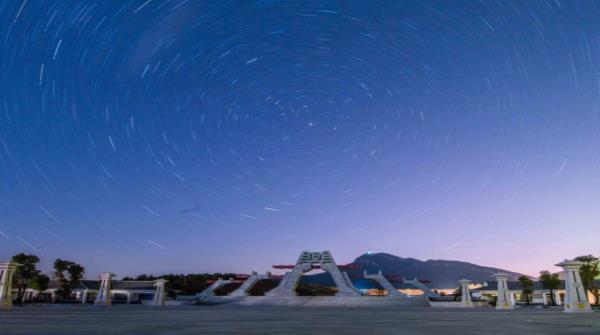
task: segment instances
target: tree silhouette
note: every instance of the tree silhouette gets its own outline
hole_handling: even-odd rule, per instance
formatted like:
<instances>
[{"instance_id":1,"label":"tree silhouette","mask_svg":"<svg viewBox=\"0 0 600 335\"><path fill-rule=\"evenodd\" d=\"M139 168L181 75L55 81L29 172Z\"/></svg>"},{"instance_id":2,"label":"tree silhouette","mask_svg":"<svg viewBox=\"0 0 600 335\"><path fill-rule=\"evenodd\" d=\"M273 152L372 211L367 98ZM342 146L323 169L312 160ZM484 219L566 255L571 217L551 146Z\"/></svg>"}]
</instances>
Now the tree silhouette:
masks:
<instances>
[{"instance_id":1,"label":"tree silhouette","mask_svg":"<svg viewBox=\"0 0 600 335\"><path fill-rule=\"evenodd\" d=\"M22 304L25 292L27 288L31 287L31 284L35 277L39 275L40 271L36 268L36 264L40 261L38 257L34 255L27 255L23 253L20 253L12 257L12 261L20 264L15 270L14 277L15 286L17 289L16 303Z\"/></svg>"},{"instance_id":2,"label":"tree silhouette","mask_svg":"<svg viewBox=\"0 0 600 335\"><path fill-rule=\"evenodd\" d=\"M587 255L583 256L579 256L574 259L583 263L579 271L581 277L583 286L585 290L590 292L594 297L595 303L594 301L595 306L599 304L600 292L600 287L594 284L594 279L600 275L599 262L599 258L592 255Z\"/></svg>"},{"instance_id":3,"label":"tree silhouette","mask_svg":"<svg viewBox=\"0 0 600 335\"><path fill-rule=\"evenodd\" d=\"M540 281L544 289L545 289L549 290L551 305L556 305L555 299L554 296L554 290L559 289L560 287L561 282L557 274L553 274L548 271L541 271L540 274Z\"/></svg>"},{"instance_id":4,"label":"tree silhouette","mask_svg":"<svg viewBox=\"0 0 600 335\"><path fill-rule=\"evenodd\" d=\"M63 300L67 300L70 296L72 292L75 287L83 277L84 272L84 268L80 265L76 263L67 260L57 259L54 264L55 273L55 277L60 281L60 288L57 293Z\"/></svg>"},{"instance_id":5,"label":"tree silhouette","mask_svg":"<svg viewBox=\"0 0 600 335\"><path fill-rule=\"evenodd\" d=\"M532 291L533 283L533 282L529 277L525 276L519 276L518 280L522 289L522 293L525 298L528 305L530 304L530 295L534 292Z\"/></svg>"}]
</instances>

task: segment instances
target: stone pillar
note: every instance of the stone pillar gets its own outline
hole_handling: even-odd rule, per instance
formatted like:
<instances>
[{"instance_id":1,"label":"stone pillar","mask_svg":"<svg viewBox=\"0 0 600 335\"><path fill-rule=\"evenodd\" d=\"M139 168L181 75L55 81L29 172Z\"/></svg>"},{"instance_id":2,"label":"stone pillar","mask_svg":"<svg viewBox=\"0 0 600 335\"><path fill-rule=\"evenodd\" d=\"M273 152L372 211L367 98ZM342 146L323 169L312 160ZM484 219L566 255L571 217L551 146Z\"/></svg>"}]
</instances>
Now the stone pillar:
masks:
<instances>
[{"instance_id":1,"label":"stone pillar","mask_svg":"<svg viewBox=\"0 0 600 335\"><path fill-rule=\"evenodd\" d=\"M555 265L564 269L565 286L564 312L569 313L592 312L588 299L579 274L579 269L583 263L578 261L573 261L566 260Z\"/></svg>"},{"instance_id":2,"label":"stone pillar","mask_svg":"<svg viewBox=\"0 0 600 335\"><path fill-rule=\"evenodd\" d=\"M352 283L345 279L343 274L339 269L330 252L328 251L323 251L321 254L321 269L329 273L335 284L337 289L335 296L361 296L360 292L352 285Z\"/></svg>"},{"instance_id":3,"label":"stone pillar","mask_svg":"<svg viewBox=\"0 0 600 335\"><path fill-rule=\"evenodd\" d=\"M309 271L310 267L305 270L306 265L296 265L296 267L291 271L285 273L284 276L277 287L265 293L266 296L275 296L280 297L293 296L297 296L296 289L300 282L305 271Z\"/></svg>"},{"instance_id":4,"label":"stone pillar","mask_svg":"<svg viewBox=\"0 0 600 335\"><path fill-rule=\"evenodd\" d=\"M8 308L12 307L12 284L14 272L18 264L13 262L0 262L0 308Z\"/></svg>"},{"instance_id":5,"label":"stone pillar","mask_svg":"<svg viewBox=\"0 0 600 335\"><path fill-rule=\"evenodd\" d=\"M111 282L113 274L109 272L105 272L100 275L100 280L101 280L99 289L94 304L98 306L111 306L111 298L110 294L111 288Z\"/></svg>"},{"instance_id":6,"label":"stone pillar","mask_svg":"<svg viewBox=\"0 0 600 335\"><path fill-rule=\"evenodd\" d=\"M85 304L87 303L88 293L88 289L85 289L82 293L81 304Z\"/></svg>"},{"instance_id":7,"label":"stone pillar","mask_svg":"<svg viewBox=\"0 0 600 335\"><path fill-rule=\"evenodd\" d=\"M509 275L505 273L497 273L491 276L496 279L497 283L497 296L496 309L506 310L509 309L514 309L514 305L511 298L508 288L508 281Z\"/></svg>"},{"instance_id":8,"label":"stone pillar","mask_svg":"<svg viewBox=\"0 0 600 335\"><path fill-rule=\"evenodd\" d=\"M154 282L154 285L156 288L153 299L153 304L159 306L164 306L165 304L165 297L166 295L165 286L168 281L164 279L159 279Z\"/></svg>"},{"instance_id":9,"label":"stone pillar","mask_svg":"<svg viewBox=\"0 0 600 335\"><path fill-rule=\"evenodd\" d=\"M314 262L320 262L321 254L303 251L299 257L292 271L286 272L283 277L278 286L271 290L265 293L266 296L277 297L291 297L297 295L296 289L300 282L304 273L310 271Z\"/></svg>"},{"instance_id":10,"label":"stone pillar","mask_svg":"<svg viewBox=\"0 0 600 335\"><path fill-rule=\"evenodd\" d=\"M461 298L461 307L473 307L473 305L470 292L469 285L471 281L467 279L463 279L459 281L458 281L461 286L462 295Z\"/></svg>"}]
</instances>

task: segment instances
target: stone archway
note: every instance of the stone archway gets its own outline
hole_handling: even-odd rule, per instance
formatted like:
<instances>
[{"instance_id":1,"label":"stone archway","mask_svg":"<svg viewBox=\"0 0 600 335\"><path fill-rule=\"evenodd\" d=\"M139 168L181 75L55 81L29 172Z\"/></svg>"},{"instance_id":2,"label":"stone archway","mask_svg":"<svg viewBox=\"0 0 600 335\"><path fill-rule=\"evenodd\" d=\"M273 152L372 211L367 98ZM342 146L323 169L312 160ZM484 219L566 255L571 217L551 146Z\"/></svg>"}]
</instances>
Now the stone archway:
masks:
<instances>
[{"instance_id":1,"label":"stone archway","mask_svg":"<svg viewBox=\"0 0 600 335\"><path fill-rule=\"evenodd\" d=\"M300 282L302 277L305 273L314 269L320 269L330 274L336 286L337 290L336 296L361 296L360 292L353 286L348 276L345 272L341 272L338 267L329 251L317 252L313 252L303 251L298 259L292 271L286 273L278 286L266 294L267 296L278 297L287 297L296 295L296 289Z\"/></svg>"}]
</instances>

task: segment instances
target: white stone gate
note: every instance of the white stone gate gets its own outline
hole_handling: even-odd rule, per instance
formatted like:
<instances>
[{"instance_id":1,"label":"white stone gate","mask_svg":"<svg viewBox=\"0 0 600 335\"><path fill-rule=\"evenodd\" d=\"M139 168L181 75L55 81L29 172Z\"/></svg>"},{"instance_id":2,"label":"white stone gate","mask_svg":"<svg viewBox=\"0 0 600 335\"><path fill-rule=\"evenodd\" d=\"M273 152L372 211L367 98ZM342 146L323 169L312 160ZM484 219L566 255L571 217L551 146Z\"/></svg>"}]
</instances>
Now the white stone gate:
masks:
<instances>
[{"instance_id":1,"label":"white stone gate","mask_svg":"<svg viewBox=\"0 0 600 335\"><path fill-rule=\"evenodd\" d=\"M297 296L296 289L300 282L303 274L316 268L320 268L330 274L337 288L336 296L361 296L360 292L353 286L348 276L345 272L341 272L338 267L329 251L317 252L313 252L303 251L291 272L286 273L278 286L274 289L266 293L267 296L278 297Z\"/></svg>"}]
</instances>

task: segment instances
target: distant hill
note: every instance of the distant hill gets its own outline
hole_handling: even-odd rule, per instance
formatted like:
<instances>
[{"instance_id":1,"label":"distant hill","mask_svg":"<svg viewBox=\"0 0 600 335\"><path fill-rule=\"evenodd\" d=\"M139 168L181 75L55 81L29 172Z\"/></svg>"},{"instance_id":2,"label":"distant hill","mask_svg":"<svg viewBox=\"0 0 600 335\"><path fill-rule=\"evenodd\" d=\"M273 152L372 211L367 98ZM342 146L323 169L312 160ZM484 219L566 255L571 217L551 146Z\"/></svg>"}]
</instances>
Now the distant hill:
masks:
<instances>
[{"instance_id":1,"label":"distant hill","mask_svg":"<svg viewBox=\"0 0 600 335\"><path fill-rule=\"evenodd\" d=\"M493 280L491 275L498 272L503 272L513 276L508 280L516 280L522 274L502 269L489 267L481 266L466 262L447 260L431 260L423 261L412 258L404 258L385 253L377 253L373 254L365 254L355 259L351 264L357 266L357 269L345 269L351 278L360 278L365 269L369 273L375 273L380 270L387 276L403 277L408 279L412 279L416 277L422 280L431 281L427 285L433 288L453 288L458 286L457 281L464 278L480 283ZM322 274L318 274L307 280L309 282L321 282L325 284L330 282L326 275Z\"/></svg>"}]
</instances>

